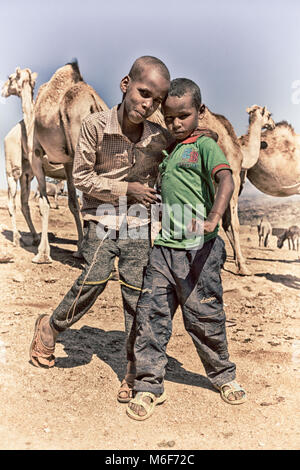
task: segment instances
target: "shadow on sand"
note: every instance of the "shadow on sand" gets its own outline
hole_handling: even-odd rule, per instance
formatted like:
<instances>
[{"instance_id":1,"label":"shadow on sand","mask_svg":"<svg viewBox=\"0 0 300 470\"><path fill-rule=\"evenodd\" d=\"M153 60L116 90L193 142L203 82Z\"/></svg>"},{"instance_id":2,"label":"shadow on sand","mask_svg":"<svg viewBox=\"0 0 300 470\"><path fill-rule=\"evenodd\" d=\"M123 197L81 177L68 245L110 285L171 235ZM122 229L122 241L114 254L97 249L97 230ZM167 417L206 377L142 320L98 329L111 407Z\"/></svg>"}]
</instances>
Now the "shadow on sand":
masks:
<instances>
[{"instance_id":1,"label":"shadow on sand","mask_svg":"<svg viewBox=\"0 0 300 470\"><path fill-rule=\"evenodd\" d=\"M50 245L50 255L53 260L72 267L82 268L83 258L75 258L73 255L74 251L76 251L76 240L73 240L65 238L56 237L53 233L49 232L48 235L49 243L59 244L64 245L73 245L73 249L67 249L56 246ZM21 248L32 254L34 256L38 251L38 247L32 244L32 237L30 233L26 232L20 232L21 238ZM8 241L13 242L13 232L10 230L3 230L1 233Z\"/></svg>"},{"instance_id":2,"label":"shadow on sand","mask_svg":"<svg viewBox=\"0 0 300 470\"><path fill-rule=\"evenodd\" d=\"M83 326L80 330L68 329L59 335L57 342L62 344L68 356L66 357L56 358L56 367L63 368L72 368L88 364L92 359L93 355L97 355L98 358L108 364L115 373L120 381L124 378L124 372L126 368L125 351L125 333L117 330L107 331L100 329L87 326ZM215 391L206 377L189 371L183 368L181 362L168 355L168 361L165 379L169 381L187 385L191 385Z\"/></svg>"},{"instance_id":3,"label":"shadow on sand","mask_svg":"<svg viewBox=\"0 0 300 470\"><path fill-rule=\"evenodd\" d=\"M297 277L292 275L275 274L265 273L258 273L254 276L260 277L264 277L269 280L276 283L280 283L287 287L289 287L295 289L300 290L300 278Z\"/></svg>"}]
</instances>

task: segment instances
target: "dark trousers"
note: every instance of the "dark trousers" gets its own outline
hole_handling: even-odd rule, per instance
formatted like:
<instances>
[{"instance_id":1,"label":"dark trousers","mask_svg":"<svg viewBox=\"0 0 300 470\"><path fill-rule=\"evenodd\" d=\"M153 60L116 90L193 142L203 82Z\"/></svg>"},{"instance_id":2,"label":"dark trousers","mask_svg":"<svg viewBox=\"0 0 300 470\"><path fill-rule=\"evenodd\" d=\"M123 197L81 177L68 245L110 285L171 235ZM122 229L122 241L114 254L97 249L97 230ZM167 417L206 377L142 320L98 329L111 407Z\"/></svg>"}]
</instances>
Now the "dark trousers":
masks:
<instances>
[{"instance_id":1,"label":"dark trousers","mask_svg":"<svg viewBox=\"0 0 300 470\"><path fill-rule=\"evenodd\" d=\"M101 242L96 233L97 222L89 221L84 229L84 239L82 247L85 264L83 271L51 316L50 323L57 331L63 331L79 320L92 306L105 288L112 272L116 256L119 258L118 267L124 311L126 339L127 360L133 360L133 346L135 338L135 315L137 303L141 290L143 278L143 273L148 261L150 245L149 239L120 239L116 232L116 239L105 239L96 256L95 253ZM86 274L90 271L86 279Z\"/></svg>"},{"instance_id":2,"label":"dark trousers","mask_svg":"<svg viewBox=\"0 0 300 470\"><path fill-rule=\"evenodd\" d=\"M173 249L161 246L154 246L150 256L144 279L143 288L137 307L137 335L134 350L137 371L134 386L135 391L147 391L157 394L163 393L163 382L167 361L166 350L172 331L172 320L178 306L181 306L185 328L191 337L210 381L218 386L235 379L235 364L229 361L225 325L225 314L223 309L222 290L220 271L226 259L225 244L219 236L207 242L198 250L185 250Z\"/></svg>"}]
</instances>

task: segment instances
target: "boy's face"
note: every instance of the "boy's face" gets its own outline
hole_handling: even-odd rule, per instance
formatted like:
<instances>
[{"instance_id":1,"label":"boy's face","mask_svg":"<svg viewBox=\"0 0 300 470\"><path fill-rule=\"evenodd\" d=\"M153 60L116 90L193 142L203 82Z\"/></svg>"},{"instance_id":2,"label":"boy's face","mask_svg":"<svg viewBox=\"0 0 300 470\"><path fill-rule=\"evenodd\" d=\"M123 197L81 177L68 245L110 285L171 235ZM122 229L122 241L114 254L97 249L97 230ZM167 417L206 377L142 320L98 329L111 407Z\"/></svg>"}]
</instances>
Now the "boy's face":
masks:
<instances>
[{"instance_id":1,"label":"boy's face","mask_svg":"<svg viewBox=\"0 0 300 470\"><path fill-rule=\"evenodd\" d=\"M153 114L162 102L167 94L170 84L169 80L165 79L158 70L150 66L145 66L138 77L134 81L131 77L127 76L121 81L121 90L125 95L123 102L127 117L130 122L134 124L139 124Z\"/></svg>"},{"instance_id":2,"label":"boy's face","mask_svg":"<svg viewBox=\"0 0 300 470\"><path fill-rule=\"evenodd\" d=\"M163 112L166 125L170 133L174 136L177 141L183 141L197 128L200 111L198 111L193 103L193 99L191 93L185 93L182 97L172 96L168 96L163 106Z\"/></svg>"}]
</instances>

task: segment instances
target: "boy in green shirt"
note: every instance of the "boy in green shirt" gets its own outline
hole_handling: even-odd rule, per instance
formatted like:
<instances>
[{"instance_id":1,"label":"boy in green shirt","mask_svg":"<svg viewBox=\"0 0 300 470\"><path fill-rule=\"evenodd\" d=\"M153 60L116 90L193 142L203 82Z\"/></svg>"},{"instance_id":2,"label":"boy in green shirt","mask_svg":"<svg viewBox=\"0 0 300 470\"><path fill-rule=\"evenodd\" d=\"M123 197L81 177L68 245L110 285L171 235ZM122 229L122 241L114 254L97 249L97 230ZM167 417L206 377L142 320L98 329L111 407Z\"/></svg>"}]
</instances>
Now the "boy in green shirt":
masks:
<instances>
[{"instance_id":1,"label":"boy in green shirt","mask_svg":"<svg viewBox=\"0 0 300 470\"><path fill-rule=\"evenodd\" d=\"M236 365L230 361L227 346L220 271L226 259L225 243L218 235L218 224L228 205L234 189L234 185L229 164L220 148L216 143L217 135L208 129L198 129L198 123L205 109L201 102L200 88L189 79L174 79L171 83L168 95L163 105L163 113L168 130L177 141L164 153L166 157L160 166L163 211L162 228L154 243L144 278L143 289L137 308L137 334L134 350L136 365L136 377L134 383L135 398L130 401L126 410L129 417L138 420L145 420L153 413L155 405L162 403L166 400L163 381L167 362L166 349L172 330L172 319L178 306L181 306L185 327L191 336L208 377L214 387L219 390L223 399L229 404L240 404L246 400L246 393L235 380ZM219 186L215 197L214 181Z\"/></svg>"}]
</instances>

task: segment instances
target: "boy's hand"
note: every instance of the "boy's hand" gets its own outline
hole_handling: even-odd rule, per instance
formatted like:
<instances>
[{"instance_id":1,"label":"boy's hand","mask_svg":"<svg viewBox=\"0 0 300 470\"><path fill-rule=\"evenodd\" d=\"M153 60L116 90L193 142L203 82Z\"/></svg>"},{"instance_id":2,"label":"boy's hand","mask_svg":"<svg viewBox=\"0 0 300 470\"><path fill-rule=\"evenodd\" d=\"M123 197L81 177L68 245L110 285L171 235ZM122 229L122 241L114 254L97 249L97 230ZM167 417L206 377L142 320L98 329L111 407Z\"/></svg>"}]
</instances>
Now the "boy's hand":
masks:
<instances>
[{"instance_id":1,"label":"boy's hand","mask_svg":"<svg viewBox=\"0 0 300 470\"><path fill-rule=\"evenodd\" d=\"M147 206L158 201L156 194L156 190L152 188L138 182L131 182L133 183L128 183L127 194L128 195L130 199L132 199L137 202L141 203Z\"/></svg>"},{"instance_id":2,"label":"boy's hand","mask_svg":"<svg viewBox=\"0 0 300 470\"><path fill-rule=\"evenodd\" d=\"M212 233L215 229L217 225L217 222L215 222L209 221L208 219L204 221L204 233Z\"/></svg>"}]
</instances>

